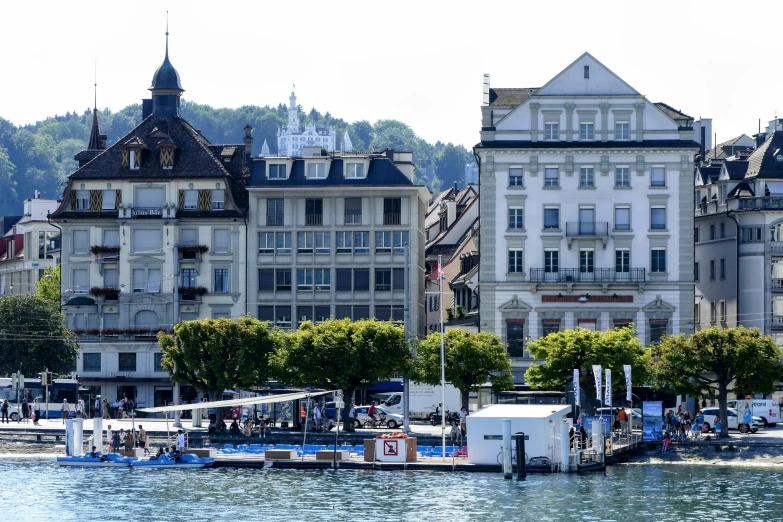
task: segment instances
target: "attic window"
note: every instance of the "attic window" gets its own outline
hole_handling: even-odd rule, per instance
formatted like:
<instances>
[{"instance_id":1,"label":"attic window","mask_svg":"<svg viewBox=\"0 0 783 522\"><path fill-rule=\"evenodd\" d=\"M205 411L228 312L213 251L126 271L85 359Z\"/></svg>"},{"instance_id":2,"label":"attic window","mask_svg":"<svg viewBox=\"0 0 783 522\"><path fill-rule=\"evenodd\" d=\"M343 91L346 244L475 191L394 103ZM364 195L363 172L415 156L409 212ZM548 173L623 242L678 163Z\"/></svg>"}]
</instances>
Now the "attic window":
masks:
<instances>
[{"instance_id":1,"label":"attic window","mask_svg":"<svg viewBox=\"0 0 783 522\"><path fill-rule=\"evenodd\" d=\"M307 177L311 179L322 179L326 178L326 172L325 167L326 167L325 163L319 162L317 163L309 163L307 166Z\"/></svg>"},{"instance_id":2,"label":"attic window","mask_svg":"<svg viewBox=\"0 0 783 522\"><path fill-rule=\"evenodd\" d=\"M589 67L590 66L586 65L584 67L584 77L585 79L589 79Z\"/></svg>"},{"instance_id":3,"label":"attic window","mask_svg":"<svg viewBox=\"0 0 783 522\"><path fill-rule=\"evenodd\" d=\"M269 179L286 179L286 164L269 164Z\"/></svg>"},{"instance_id":4,"label":"attic window","mask_svg":"<svg viewBox=\"0 0 783 522\"><path fill-rule=\"evenodd\" d=\"M160 150L160 162L161 168L168 170L173 169L174 164L175 150L173 147L162 147Z\"/></svg>"},{"instance_id":5,"label":"attic window","mask_svg":"<svg viewBox=\"0 0 783 522\"><path fill-rule=\"evenodd\" d=\"M346 163L346 173L345 178L365 178L364 171L364 163Z\"/></svg>"},{"instance_id":6,"label":"attic window","mask_svg":"<svg viewBox=\"0 0 783 522\"><path fill-rule=\"evenodd\" d=\"M132 149L128 151L129 153L129 168L132 170L137 170L140 168L142 159L141 154L141 150Z\"/></svg>"}]
</instances>

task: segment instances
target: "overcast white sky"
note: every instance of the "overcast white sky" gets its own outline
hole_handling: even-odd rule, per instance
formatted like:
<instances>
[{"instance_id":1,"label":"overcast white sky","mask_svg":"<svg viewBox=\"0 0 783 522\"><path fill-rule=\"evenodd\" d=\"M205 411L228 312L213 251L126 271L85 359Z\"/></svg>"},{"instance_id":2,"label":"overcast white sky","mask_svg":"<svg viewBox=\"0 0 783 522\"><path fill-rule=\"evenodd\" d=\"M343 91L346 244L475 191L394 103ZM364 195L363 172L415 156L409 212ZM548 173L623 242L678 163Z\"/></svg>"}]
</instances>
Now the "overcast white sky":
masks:
<instances>
[{"instance_id":1,"label":"overcast white sky","mask_svg":"<svg viewBox=\"0 0 783 522\"><path fill-rule=\"evenodd\" d=\"M302 108L328 111L347 120L393 118L407 123L424 139L473 145L479 137L482 74L489 73L493 87L539 87L587 50L653 102L663 101L695 117L712 117L719 142L742 133L756 133L759 117L765 126L778 110L783 114L783 73L778 52L783 1L728 2L720 1L591 2L549 1L351 1L221 2L181 1L93 2L73 1L2 2L0 6L0 115L16 124L30 123L51 115L92 107L93 62L98 61L98 106L118 110L147 96L152 74L163 59L166 10L170 11L170 58L180 74L187 99L220 107L285 103L294 82Z\"/></svg>"}]
</instances>

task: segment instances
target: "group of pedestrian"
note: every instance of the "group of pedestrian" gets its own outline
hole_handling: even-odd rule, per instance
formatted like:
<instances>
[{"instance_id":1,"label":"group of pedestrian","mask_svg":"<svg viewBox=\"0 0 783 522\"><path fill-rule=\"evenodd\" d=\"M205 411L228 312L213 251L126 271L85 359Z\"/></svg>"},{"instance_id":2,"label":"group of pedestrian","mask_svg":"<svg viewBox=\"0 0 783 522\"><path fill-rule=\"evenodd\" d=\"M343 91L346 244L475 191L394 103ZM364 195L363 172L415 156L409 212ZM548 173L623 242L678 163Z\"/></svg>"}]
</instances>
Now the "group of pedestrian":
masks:
<instances>
[{"instance_id":1,"label":"group of pedestrian","mask_svg":"<svg viewBox=\"0 0 783 522\"><path fill-rule=\"evenodd\" d=\"M116 409L116 419L132 418L134 416L134 412L135 406L132 400L128 398L122 398L111 405Z\"/></svg>"},{"instance_id":2,"label":"group of pedestrian","mask_svg":"<svg viewBox=\"0 0 783 522\"><path fill-rule=\"evenodd\" d=\"M664 427L663 451L665 452L671 442L678 442L682 443L696 440L700 437L702 433L706 433L708 429L704 422L704 416L702 412L698 412L694 417L688 409L684 411L673 412L672 410L668 411L663 421ZM719 419L716 419L715 428L718 432L721 428Z\"/></svg>"},{"instance_id":3,"label":"group of pedestrian","mask_svg":"<svg viewBox=\"0 0 783 522\"><path fill-rule=\"evenodd\" d=\"M118 452L121 448L126 452L132 451L134 446L143 449L145 455L150 453L148 446L148 434L141 424L137 432L131 429L126 431L122 428L119 430L112 430L109 424L106 431L110 436L110 446L113 452Z\"/></svg>"}]
</instances>

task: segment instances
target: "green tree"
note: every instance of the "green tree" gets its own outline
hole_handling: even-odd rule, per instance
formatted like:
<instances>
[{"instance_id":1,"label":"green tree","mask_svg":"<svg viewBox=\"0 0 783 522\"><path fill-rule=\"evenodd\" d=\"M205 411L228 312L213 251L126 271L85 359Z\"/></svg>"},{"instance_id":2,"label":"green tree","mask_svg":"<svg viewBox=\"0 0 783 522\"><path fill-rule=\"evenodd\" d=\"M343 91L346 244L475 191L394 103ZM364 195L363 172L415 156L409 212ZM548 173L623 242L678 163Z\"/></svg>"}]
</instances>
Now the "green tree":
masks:
<instances>
[{"instance_id":1,"label":"green tree","mask_svg":"<svg viewBox=\"0 0 783 522\"><path fill-rule=\"evenodd\" d=\"M54 267L49 267L45 269L43 278L38 281L37 288L37 295L42 298L52 302L59 307L61 287L61 272L59 264Z\"/></svg>"},{"instance_id":2,"label":"green tree","mask_svg":"<svg viewBox=\"0 0 783 522\"><path fill-rule=\"evenodd\" d=\"M645 351L633 328L625 327L601 332L595 332L582 328L552 333L529 343L527 347L536 360L544 361L539 364L533 362L525 374L525 380L534 389L561 390L572 383L574 369L580 370L580 387L584 390L593 390L591 396L595 396L595 386L591 366L596 365L611 369L613 377L612 389L618 392L626 389L623 377L623 365L631 364L634 382L645 382L646 378Z\"/></svg>"},{"instance_id":3,"label":"green tree","mask_svg":"<svg viewBox=\"0 0 783 522\"><path fill-rule=\"evenodd\" d=\"M6 296L0 299L0 368L0 375L18 371L21 365L22 373L30 375L48 369L57 375L73 371L76 365L77 351L79 346L75 335L67 330L65 316L59 312L57 304L37 295L23 294Z\"/></svg>"},{"instance_id":4,"label":"green tree","mask_svg":"<svg viewBox=\"0 0 783 522\"><path fill-rule=\"evenodd\" d=\"M174 381L187 384L209 395L210 400L220 400L223 390L237 387L248 388L265 382L269 377L269 358L276 346L275 333L270 331L266 323L246 316L235 321L227 318L184 321L175 325L173 335L159 332L158 337L161 348L164 354L162 364ZM220 411L218 419L223 420Z\"/></svg>"},{"instance_id":5,"label":"green tree","mask_svg":"<svg viewBox=\"0 0 783 522\"><path fill-rule=\"evenodd\" d=\"M464 170L466 163L466 152L464 147L454 145L450 143L440 148L435 154L434 157L435 174L445 187L449 187L455 184L464 185Z\"/></svg>"},{"instance_id":6,"label":"green tree","mask_svg":"<svg viewBox=\"0 0 783 522\"><path fill-rule=\"evenodd\" d=\"M366 120L362 120L352 123L349 132L350 138L351 136L353 146L355 150L368 150L373 139L374 135L374 130L372 125Z\"/></svg>"},{"instance_id":7,"label":"green tree","mask_svg":"<svg viewBox=\"0 0 783 522\"><path fill-rule=\"evenodd\" d=\"M495 334L483 332L475 333L459 329L450 329L444 335L445 367L445 379L461 391L461 405L468 410L469 391L476 390L487 382L491 383L493 391L498 392L513 387L510 362L507 354L499 339ZM432 385L439 385L441 381L440 333L434 332L418 343L415 378L419 382Z\"/></svg>"},{"instance_id":8,"label":"green tree","mask_svg":"<svg viewBox=\"0 0 783 522\"><path fill-rule=\"evenodd\" d=\"M680 335L664 337L660 344L651 346L646 357L651 377L650 382L652 387L700 397L717 395L719 403L721 424L720 438L728 437L727 400L729 387L733 385L734 391L739 397L749 393L773 393L776 382L783 376L783 367L780 362L783 353L770 336L763 335L758 329L732 328L721 328L716 326L698 332L690 336Z\"/></svg>"},{"instance_id":9,"label":"green tree","mask_svg":"<svg viewBox=\"0 0 783 522\"><path fill-rule=\"evenodd\" d=\"M286 334L277 352L274 363L278 380L290 385L303 386L311 385L331 390L343 390L344 408L342 419L347 419L354 392L360 387L365 387L391 378L397 373L405 372L410 366L410 356L404 342L402 328L387 322L372 320L351 321L347 319L325 321L315 325L309 322L303 323L296 331ZM354 431L354 426L346 425L347 431Z\"/></svg>"}]
</instances>

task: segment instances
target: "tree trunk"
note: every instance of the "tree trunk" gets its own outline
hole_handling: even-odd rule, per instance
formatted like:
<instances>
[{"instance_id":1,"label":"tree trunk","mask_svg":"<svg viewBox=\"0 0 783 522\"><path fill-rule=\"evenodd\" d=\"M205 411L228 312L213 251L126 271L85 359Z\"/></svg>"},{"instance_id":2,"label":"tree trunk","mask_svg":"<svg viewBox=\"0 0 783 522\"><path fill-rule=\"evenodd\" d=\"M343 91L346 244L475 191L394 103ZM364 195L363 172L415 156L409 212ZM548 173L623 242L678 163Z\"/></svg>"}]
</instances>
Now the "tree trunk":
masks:
<instances>
[{"instance_id":1,"label":"tree trunk","mask_svg":"<svg viewBox=\"0 0 783 522\"><path fill-rule=\"evenodd\" d=\"M719 409L721 424L721 432L716 435L720 438L729 438L729 433L727 409L727 382L723 379L719 378L718 386L719 390L718 391Z\"/></svg>"},{"instance_id":2,"label":"tree trunk","mask_svg":"<svg viewBox=\"0 0 783 522\"><path fill-rule=\"evenodd\" d=\"M469 409L469 394L470 390L469 388L464 390L460 390L461 396L461 405L467 412Z\"/></svg>"},{"instance_id":3,"label":"tree trunk","mask_svg":"<svg viewBox=\"0 0 783 522\"><path fill-rule=\"evenodd\" d=\"M343 431L348 432L355 432L353 419L349 419L349 414L352 404L352 400L355 389L351 388L353 389L344 390L343 400L344 404L342 416L343 426Z\"/></svg>"}]
</instances>

